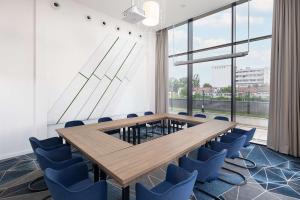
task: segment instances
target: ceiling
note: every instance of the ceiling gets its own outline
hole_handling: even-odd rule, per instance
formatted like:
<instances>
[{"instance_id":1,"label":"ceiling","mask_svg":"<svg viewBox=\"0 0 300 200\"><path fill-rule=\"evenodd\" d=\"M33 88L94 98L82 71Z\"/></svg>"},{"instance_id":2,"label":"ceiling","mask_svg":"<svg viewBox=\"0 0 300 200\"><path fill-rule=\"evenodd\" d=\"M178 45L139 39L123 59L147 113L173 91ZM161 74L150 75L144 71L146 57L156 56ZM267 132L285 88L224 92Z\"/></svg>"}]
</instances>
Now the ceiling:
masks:
<instances>
[{"instance_id":1,"label":"ceiling","mask_svg":"<svg viewBox=\"0 0 300 200\"><path fill-rule=\"evenodd\" d=\"M173 25L184 21L193 17L195 17L208 12L229 4L238 0L154 0L160 4L161 16L161 21L159 25L153 28L155 30L159 30ZM73 0L85 5L95 10L97 10L115 18L122 19L122 12L129 8L131 4L131 0ZM142 3L146 0L135 0L136 4L142 7Z\"/></svg>"}]
</instances>

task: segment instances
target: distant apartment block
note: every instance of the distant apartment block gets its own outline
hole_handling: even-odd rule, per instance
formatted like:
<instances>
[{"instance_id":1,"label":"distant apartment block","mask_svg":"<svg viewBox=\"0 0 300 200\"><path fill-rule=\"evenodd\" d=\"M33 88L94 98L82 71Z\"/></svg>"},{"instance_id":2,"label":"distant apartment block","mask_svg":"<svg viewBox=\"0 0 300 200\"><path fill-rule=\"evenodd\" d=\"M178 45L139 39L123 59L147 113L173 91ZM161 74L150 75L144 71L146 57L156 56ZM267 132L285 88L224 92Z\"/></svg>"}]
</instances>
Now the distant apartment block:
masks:
<instances>
[{"instance_id":1,"label":"distant apartment block","mask_svg":"<svg viewBox=\"0 0 300 200\"><path fill-rule=\"evenodd\" d=\"M265 67L237 67L236 74L236 86L239 87L260 86L267 84L269 84L270 78L270 73L269 68ZM231 84L231 77L226 75L230 74L231 70L231 66L229 65L221 65L219 66L213 66L212 69L212 83L213 87L225 87Z\"/></svg>"}]
</instances>

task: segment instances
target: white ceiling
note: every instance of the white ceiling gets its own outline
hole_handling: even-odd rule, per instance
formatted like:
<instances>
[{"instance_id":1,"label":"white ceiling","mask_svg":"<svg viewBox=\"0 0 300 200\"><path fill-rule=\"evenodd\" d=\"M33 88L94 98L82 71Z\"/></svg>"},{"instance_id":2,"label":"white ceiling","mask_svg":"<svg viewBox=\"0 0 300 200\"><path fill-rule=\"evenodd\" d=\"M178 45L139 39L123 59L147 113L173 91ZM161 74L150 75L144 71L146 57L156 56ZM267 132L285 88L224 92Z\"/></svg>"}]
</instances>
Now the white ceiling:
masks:
<instances>
[{"instance_id":1,"label":"white ceiling","mask_svg":"<svg viewBox=\"0 0 300 200\"><path fill-rule=\"evenodd\" d=\"M158 30L184 21L190 18L195 17L208 12L229 4L238 0L154 0L160 4L161 14L161 20L160 24L156 27L154 27L154 30ZM115 18L122 19L122 12L128 8L129 8L131 4L131 0L73 0L85 5L93 9L97 10ZM142 3L146 0L134 0L140 6L138 7L142 7Z\"/></svg>"}]
</instances>

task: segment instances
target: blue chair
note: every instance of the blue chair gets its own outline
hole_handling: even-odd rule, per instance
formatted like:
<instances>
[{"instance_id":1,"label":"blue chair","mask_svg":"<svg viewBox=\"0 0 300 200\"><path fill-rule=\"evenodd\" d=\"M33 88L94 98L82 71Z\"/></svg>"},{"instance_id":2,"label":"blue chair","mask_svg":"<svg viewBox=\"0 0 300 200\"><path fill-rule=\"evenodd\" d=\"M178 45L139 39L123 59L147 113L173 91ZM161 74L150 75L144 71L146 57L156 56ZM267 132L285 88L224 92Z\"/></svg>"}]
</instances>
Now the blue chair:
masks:
<instances>
[{"instance_id":1,"label":"blue chair","mask_svg":"<svg viewBox=\"0 0 300 200\"><path fill-rule=\"evenodd\" d=\"M239 158L239 153L241 149L242 149L244 145L246 140L246 136L244 135L240 137L236 138L233 138L229 136L225 135L223 135L220 139L220 141L211 141L210 143L212 150L219 152L220 152L225 149L227 150L226 158L232 159ZM232 183L225 180L222 180L225 182L234 185L243 185L247 183L245 176L240 173L230 169L223 167L223 169L227 170L240 176L243 180L243 182L239 184Z\"/></svg>"},{"instance_id":2,"label":"blue chair","mask_svg":"<svg viewBox=\"0 0 300 200\"><path fill-rule=\"evenodd\" d=\"M49 138L44 140L38 140L38 139L34 137L30 137L29 140L33 151L34 151L38 148L40 148L46 150L50 150L64 146L62 138L56 137Z\"/></svg>"},{"instance_id":3,"label":"blue chair","mask_svg":"<svg viewBox=\"0 0 300 200\"><path fill-rule=\"evenodd\" d=\"M193 193L193 189L197 176L197 171L194 171L191 173L181 168L172 164L168 166L166 180L162 182L150 190L145 187L139 183L136 184L136 200L188 200Z\"/></svg>"},{"instance_id":4,"label":"blue chair","mask_svg":"<svg viewBox=\"0 0 300 200\"><path fill-rule=\"evenodd\" d=\"M134 126L128 127L129 129L128 139L130 139L130 129L134 130L133 131L134 136L136 134L136 130L138 127L141 128L145 128L146 131L145 138L149 137L148 136L148 132L147 125L145 124L139 124L139 126ZM127 117L128 118L133 118L138 117L138 115L134 113L130 113L132 114L128 114ZM136 143L134 138L133 141L134 145ZM135 139L135 136L134 137Z\"/></svg>"},{"instance_id":5,"label":"blue chair","mask_svg":"<svg viewBox=\"0 0 300 200\"><path fill-rule=\"evenodd\" d=\"M217 116L213 119L224 121L229 121L229 118L224 116Z\"/></svg>"},{"instance_id":6,"label":"blue chair","mask_svg":"<svg viewBox=\"0 0 300 200\"><path fill-rule=\"evenodd\" d=\"M49 138L44 140L38 140L38 139L34 137L30 137L29 140L33 151L34 153L36 149L39 148L46 150L51 150L65 146L67 145L62 143L64 142L63 141L62 138L56 137ZM35 188L32 186L45 178L42 176L39 177L28 183L28 190L30 190L32 192L38 192L47 190L47 188L46 186L41 188Z\"/></svg>"},{"instance_id":7,"label":"blue chair","mask_svg":"<svg viewBox=\"0 0 300 200\"><path fill-rule=\"evenodd\" d=\"M162 129L161 128L161 132L160 133L156 133L154 130L154 127L158 127L162 128L162 127L161 125L161 121L156 121L147 123L150 127L151 125L152 132L150 133L154 134L158 134L160 135L164 134L162 133ZM153 115L155 114L151 111L148 111L144 112L145 117L146 116ZM151 138L153 136L152 134Z\"/></svg>"},{"instance_id":8,"label":"blue chair","mask_svg":"<svg viewBox=\"0 0 300 200\"><path fill-rule=\"evenodd\" d=\"M88 172L88 168L86 164L81 162L61 170L55 170L48 167L45 171L45 179L53 199L56 200L84 200L82 199L91 200L107 200L107 185L106 181L100 181L95 183L89 179Z\"/></svg>"},{"instance_id":9,"label":"blue chair","mask_svg":"<svg viewBox=\"0 0 300 200\"><path fill-rule=\"evenodd\" d=\"M119 134L120 139L121 137L121 133L120 129L114 129L116 130L112 130L105 132L110 135L116 134ZM98 123L106 122L113 121L112 118L108 117L103 117L98 119Z\"/></svg>"},{"instance_id":10,"label":"blue chair","mask_svg":"<svg viewBox=\"0 0 300 200\"><path fill-rule=\"evenodd\" d=\"M206 118L208 117L204 114L198 113L199 114L195 114L194 117L202 118Z\"/></svg>"},{"instance_id":11,"label":"blue chair","mask_svg":"<svg viewBox=\"0 0 300 200\"><path fill-rule=\"evenodd\" d=\"M44 150L40 148L37 148L35 152L37 159L37 160L42 171L43 171L47 168L50 168L58 170L68 167L74 164L79 162L83 162L83 161L82 157L72 155L71 149L69 146L66 146L47 151Z\"/></svg>"},{"instance_id":12,"label":"blue chair","mask_svg":"<svg viewBox=\"0 0 300 200\"><path fill-rule=\"evenodd\" d=\"M252 129L247 131L242 129L234 128L231 132L226 135L228 137L232 137L230 138L235 139L240 137L244 135L246 137L245 144L244 142L243 147L248 147L250 145L250 141L252 140L256 130L256 128L252 128ZM243 168L248 169L252 169L256 167L256 163L253 161L239 156L234 158L238 159L243 160L251 164L249 166L248 164L245 166L234 163L226 161L227 163Z\"/></svg>"},{"instance_id":13,"label":"blue chair","mask_svg":"<svg viewBox=\"0 0 300 200\"><path fill-rule=\"evenodd\" d=\"M186 122L172 121L173 129L174 132L175 130L175 126L177 126L177 130L180 129L182 129L184 125L185 127L186 123ZM178 112L178 115L186 115L187 117L188 113L186 112ZM179 127L180 125L180 128Z\"/></svg>"},{"instance_id":14,"label":"blue chair","mask_svg":"<svg viewBox=\"0 0 300 200\"><path fill-rule=\"evenodd\" d=\"M219 178L219 172L223 165L227 152L227 150L225 149L219 152L214 151L210 149L203 147L202 147L198 149L198 153L197 160L189 158L190 157L185 156L180 158L179 161L179 166L186 170L190 172L197 170L198 174L197 178L197 182L201 183L201 184L215 180ZM201 192L215 199L219 199L219 198L212 194L208 192L197 187L196 189Z\"/></svg>"},{"instance_id":15,"label":"blue chair","mask_svg":"<svg viewBox=\"0 0 300 200\"><path fill-rule=\"evenodd\" d=\"M231 132L231 133L226 134L231 137L237 138L241 136L242 135L246 135L246 137L247 137L245 142L244 147L248 147L250 144L250 142L253 138L256 131L256 128L253 128L249 130L245 130L237 128L233 128Z\"/></svg>"},{"instance_id":16,"label":"blue chair","mask_svg":"<svg viewBox=\"0 0 300 200\"><path fill-rule=\"evenodd\" d=\"M194 117L202 118L206 118L208 117L204 114L198 113L200 114L195 114ZM188 123L188 127L192 127L196 125Z\"/></svg>"},{"instance_id":17,"label":"blue chair","mask_svg":"<svg viewBox=\"0 0 300 200\"><path fill-rule=\"evenodd\" d=\"M83 122L84 121L78 120L74 120L72 121L66 122L65 124L65 128L73 127L85 125Z\"/></svg>"}]
</instances>

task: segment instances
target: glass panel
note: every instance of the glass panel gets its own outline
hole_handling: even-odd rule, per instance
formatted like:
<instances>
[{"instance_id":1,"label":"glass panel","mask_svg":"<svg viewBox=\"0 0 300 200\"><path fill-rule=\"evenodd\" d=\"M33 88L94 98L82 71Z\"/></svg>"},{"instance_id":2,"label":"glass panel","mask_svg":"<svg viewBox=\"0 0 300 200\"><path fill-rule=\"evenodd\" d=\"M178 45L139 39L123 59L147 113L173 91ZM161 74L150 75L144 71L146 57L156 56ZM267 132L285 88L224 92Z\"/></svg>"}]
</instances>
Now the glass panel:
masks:
<instances>
[{"instance_id":1,"label":"glass panel","mask_svg":"<svg viewBox=\"0 0 300 200\"><path fill-rule=\"evenodd\" d=\"M267 139L268 114L269 108L269 99L270 77L270 67L271 45L271 38L266 40L258 41L250 43L250 51L248 56L240 58L237 58L236 81L236 121L243 125L248 125L258 127L266 131L260 131L260 133L255 136L256 139L265 140ZM242 49L246 48L245 45L239 45L236 49Z\"/></svg>"},{"instance_id":2,"label":"glass panel","mask_svg":"<svg viewBox=\"0 0 300 200\"><path fill-rule=\"evenodd\" d=\"M174 66L174 62L177 61L183 61L187 60L187 56L179 56L181 57L169 58L169 113L187 112L187 67L186 65L180 66Z\"/></svg>"},{"instance_id":3,"label":"glass panel","mask_svg":"<svg viewBox=\"0 0 300 200\"><path fill-rule=\"evenodd\" d=\"M225 116L230 118L231 112L231 62L230 58L225 60L214 61L208 62L198 63L193 65L193 114L202 113L206 115L210 118L213 118L218 115ZM226 54L230 53L230 47L216 50L204 52L199 53L194 55L194 58L201 58L210 56Z\"/></svg>"},{"instance_id":4,"label":"glass panel","mask_svg":"<svg viewBox=\"0 0 300 200\"><path fill-rule=\"evenodd\" d=\"M176 27L172 29L168 30L168 39L169 51L169 55L171 55L179 53L186 52L188 48L187 46L188 42L188 26L187 24L183 24L183 25Z\"/></svg>"},{"instance_id":5,"label":"glass panel","mask_svg":"<svg viewBox=\"0 0 300 200\"><path fill-rule=\"evenodd\" d=\"M223 44L232 42L231 41L231 9L227 9L225 10L217 13L197 20L193 22L193 48L194 50Z\"/></svg>"},{"instance_id":6,"label":"glass panel","mask_svg":"<svg viewBox=\"0 0 300 200\"><path fill-rule=\"evenodd\" d=\"M250 38L273 34L272 33L272 16L273 4L273 0L254 0L250 1ZM236 9L236 37L237 41L242 40L244 40L248 38L248 3L244 3L242 4L237 6Z\"/></svg>"}]
</instances>

